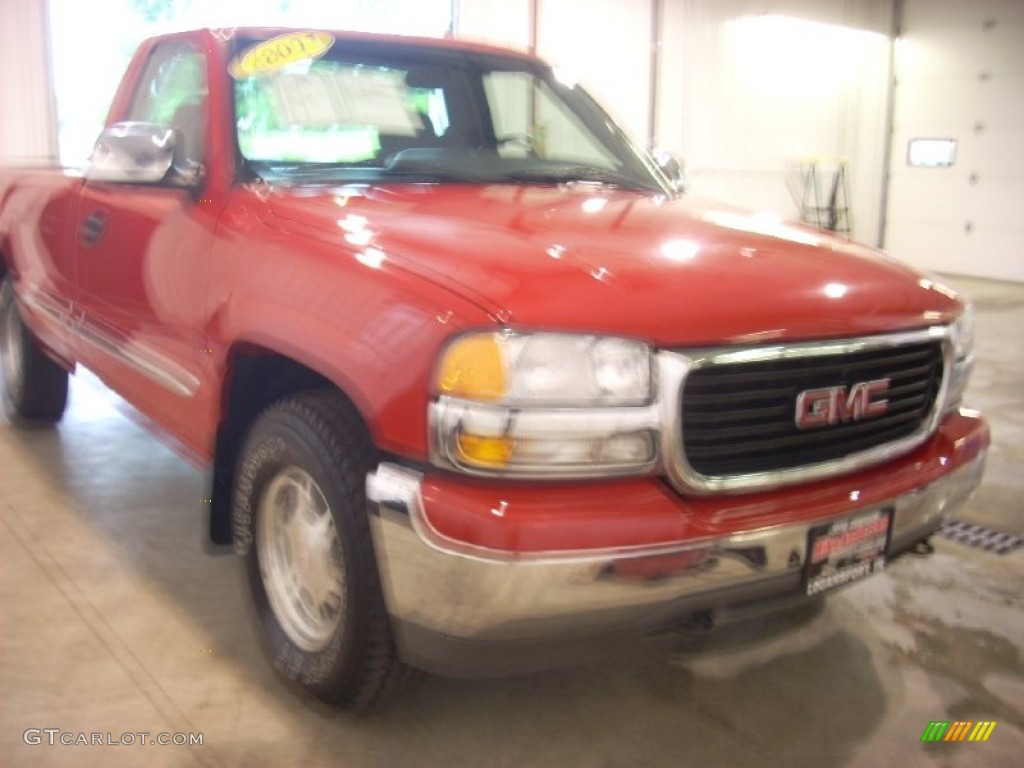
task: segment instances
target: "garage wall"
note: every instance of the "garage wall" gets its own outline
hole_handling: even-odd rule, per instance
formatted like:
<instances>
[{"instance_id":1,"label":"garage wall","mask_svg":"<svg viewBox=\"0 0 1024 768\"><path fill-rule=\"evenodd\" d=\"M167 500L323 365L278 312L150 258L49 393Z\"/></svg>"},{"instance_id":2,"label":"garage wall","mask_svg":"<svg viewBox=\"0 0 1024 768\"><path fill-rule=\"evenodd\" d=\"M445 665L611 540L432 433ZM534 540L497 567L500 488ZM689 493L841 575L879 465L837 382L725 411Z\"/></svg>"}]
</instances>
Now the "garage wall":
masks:
<instances>
[{"instance_id":1,"label":"garage wall","mask_svg":"<svg viewBox=\"0 0 1024 768\"><path fill-rule=\"evenodd\" d=\"M531 8L535 6L537 52L552 62L567 65L640 142L675 151L684 157L690 170L691 192L752 208L776 211L793 218L799 216L799 164L804 158L846 159L851 177L849 200L854 237L875 244L879 243L884 166L893 0L607 0L599 4L582 0L461 0L457 29L460 37L530 47ZM657 79L656 115L651 126L651 76ZM658 53L656 71L652 74L652 42ZM652 35L652 22L656 17L658 33Z\"/></svg>"},{"instance_id":2,"label":"garage wall","mask_svg":"<svg viewBox=\"0 0 1024 768\"><path fill-rule=\"evenodd\" d=\"M879 243L886 145L885 141L889 81L891 6L890 0L813 0L767 3L762 0L664 0L662 59L657 127L657 143L681 153L687 159L692 193L797 217L803 184L799 168L813 158L827 171L844 160L849 174L848 203L853 237L872 244Z\"/></svg>"},{"instance_id":3,"label":"garage wall","mask_svg":"<svg viewBox=\"0 0 1024 768\"><path fill-rule=\"evenodd\" d=\"M897 48L897 87L886 247L895 254L921 267L959 274L1024 281L1024 44L1024 3L1020 0L905 0L901 38ZM907 147L911 138L950 138L958 141L952 167L908 167Z\"/></svg>"},{"instance_id":4,"label":"garage wall","mask_svg":"<svg viewBox=\"0 0 1024 768\"><path fill-rule=\"evenodd\" d=\"M458 0L455 24L457 37L511 47L525 51L530 49L533 44L532 35L533 24L532 9L535 0Z\"/></svg>"},{"instance_id":5,"label":"garage wall","mask_svg":"<svg viewBox=\"0 0 1024 768\"><path fill-rule=\"evenodd\" d=\"M46 0L0 0L0 162L56 162L57 152L56 127L52 82L49 65Z\"/></svg>"},{"instance_id":6,"label":"garage wall","mask_svg":"<svg viewBox=\"0 0 1024 768\"><path fill-rule=\"evenodd\" d=\"M651 24L652 3L635 0L551 0L538 3L537 28L537 51L540 56L571 71L606 107L616 119L641 146L646 145L649 131Z\"/></svg>"},{"instance_id":7,"label":"garage wall","mask_svg":"<svg viewBox=\"0 0 1024 768\"><path fill-rule=\"evenodd\" d=\"M535 48L536 53L554 65L563 66L597 98L641 145L645 145L649 134L651 25L652 3L640 0L541 0L460 0L457 21L457 33L460 38L500 44L524 50Z\"/></svg>"}]
</instances>

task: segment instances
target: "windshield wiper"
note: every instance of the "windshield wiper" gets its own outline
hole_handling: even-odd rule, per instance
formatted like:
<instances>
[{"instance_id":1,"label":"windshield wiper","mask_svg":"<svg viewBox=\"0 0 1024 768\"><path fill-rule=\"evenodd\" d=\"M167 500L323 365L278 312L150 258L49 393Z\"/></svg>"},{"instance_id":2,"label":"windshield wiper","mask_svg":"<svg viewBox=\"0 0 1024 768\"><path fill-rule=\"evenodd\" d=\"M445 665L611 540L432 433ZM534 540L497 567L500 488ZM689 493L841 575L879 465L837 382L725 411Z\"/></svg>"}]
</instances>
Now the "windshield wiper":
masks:
<instances>
[{"instance_id":1,"label":"windshield wiper","mask_svg":"<svg viewBox=\"0 0 1024 768\"><path fill-rule=\"evenodd\" d=\"M385 169L382 173L381 179L385 181L432 182L475 183L492 183L494 178L467 171L425 166L421 168L403 168L399 169L391 168Z\"/></svg>"},{"instance_id":2,"label":"windshield wiper","mask_svg":"<svg viewBox=\"0 0 1024 768\"><path fill-rule=\"evenodd\" d=\"M253 175L266 181L272 180L305 182L320 181L327 183L337 181L353 181L423 183L471 183L486 184L514 182L548 184L562 184L576 182L607 185L630 189L663 191L655 185L611 170L584 165L558 164L503 170L492 167L475 167L469 164L450 165L433 160L410 157L383 167L372 160L361 163L262 161L247 161L247 166Z\"/></svg>"},{"instance_id":3,"label":"windshield wiper","mask_svg":"<svg viewBox=\"0 0 1024 768\"><path fill-rule=\"evenodd\" d=\"M246 161L251 174L265 181L276 179L280 181L292 180L300 182L321 181L325 182L342 181L356 181L422 183L450 182L455 183L485 183L494 181L493 176L485 176L466 169L453 169L430 163L416 164L409 163L402 167L381 166L376 162L355 163Z\"/></svg>"},{"instance_id":4,"label":"windshield wiper","mask_svg":"<svg viewBox=\"0 0 1024 768\"><path fill-rule=\"evenodd\" d=\"M267 175L302 175L333 173L344 173L350 171L359 171L374 167L379 168L373 161L367 161L354 163L334 162L275 161L259 161L247 160L246 164L250 171L261 178Z\"/></svg>"},{"instance_id":5,"label":"windshield wiper","mask_svg":"<svg viewBox=\"0 0 1024 768\"><path fill-rule=\"evenodd\" d=\"M596 183L632 189L644 189L660 191L653 183L649 184L630 176L606 169L583 165L556 165L514 170L501 174L501 180L543 183L558 183L583 182Z\"/></svg>"}]
</instances>

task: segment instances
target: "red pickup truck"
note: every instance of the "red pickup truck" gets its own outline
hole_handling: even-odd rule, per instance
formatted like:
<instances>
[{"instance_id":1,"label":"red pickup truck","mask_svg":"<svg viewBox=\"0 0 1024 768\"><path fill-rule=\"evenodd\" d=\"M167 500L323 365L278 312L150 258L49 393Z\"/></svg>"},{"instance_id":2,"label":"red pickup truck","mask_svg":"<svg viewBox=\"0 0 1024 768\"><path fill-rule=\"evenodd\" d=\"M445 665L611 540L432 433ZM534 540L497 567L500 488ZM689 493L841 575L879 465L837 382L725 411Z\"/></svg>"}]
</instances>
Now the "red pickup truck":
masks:
<instances>
[{"instance_id":1,"label":"red pickup truck","mask_svg":"<svg viewBox=\"0 0 1024 768\"><path fill-rule=\"evenodd\" d=\"M133 59L86 170L9 171L0 175L1 333L5 407L15 422L55 422L65 408L68 375L80 365L91 369L211 473L210 536L243 554L270 655L284 676L327 700L358 709L380 701L411 668L462 675L508 674L604 652L623 643L711 626L804 601L880 570L887 559L926 540L979 483L990 436L982 416L960 406L972 363L972 312L956 292L878 252L772 217L691 199L565 74L521 53L454 42L301 30L239 29L189 32L146 41Z\"/></svg>"}]
</instances>

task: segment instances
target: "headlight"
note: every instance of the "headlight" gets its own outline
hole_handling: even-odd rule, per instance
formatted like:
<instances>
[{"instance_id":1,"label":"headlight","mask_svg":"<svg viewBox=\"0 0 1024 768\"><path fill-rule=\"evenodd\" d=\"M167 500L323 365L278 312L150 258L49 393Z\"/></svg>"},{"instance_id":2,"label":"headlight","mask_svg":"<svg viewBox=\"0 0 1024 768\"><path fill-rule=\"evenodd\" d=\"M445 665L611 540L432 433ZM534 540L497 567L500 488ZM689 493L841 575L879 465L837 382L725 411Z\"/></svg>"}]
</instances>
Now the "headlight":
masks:
<instances>
[{"instance_id":1,"label":"headlight","mask_svg":"<svg viewBox=\"0 0 1024 768\"><path fill-rule=\"evenodd\" d=\"M964 310L954 323L951 330L954 347L955 360L959 361L971 356L973 350L974 340L975 312L973 304L966 303Z\"/></svg>"},{"instance_id":2,"label":"headlight","mask_svg":"<svg viewBox=\"0 0 1024 768\"><path fill-rule=\"evenodd\" d=\"M652 400L651 350L647 345L630 340L595 336L547 333L531 334L487 333L464 336L451 343L442 356L435 383L436 391L442 395L512 406L613 406L646 404Z\"/></svg>"},{"instance_id":3,"label":"headlight","mask_svg":"<svg viewBox=\"0 0 1024 768\"><path fill-rule=\"evenodd\" d=\"M655 409L651 349L637 341L591 335L486 333L458 337L443 351L434 379L435 398L430 411L436 463L470 472L569 477L645 472L653 467L657 459L658 416Z\"/></svg>"},{"instance_id":4,"label":"headlight","mask_svg":"<svg viewBox=\"0 0 1024 768\"><path fill-rule=\"evenodd\" d=\"M943 413L948 413L954 411L961 405L973 367L974 321L974 307L968 302L964 310L950 328L953 356Z\"/></svg>"}]
</instances>

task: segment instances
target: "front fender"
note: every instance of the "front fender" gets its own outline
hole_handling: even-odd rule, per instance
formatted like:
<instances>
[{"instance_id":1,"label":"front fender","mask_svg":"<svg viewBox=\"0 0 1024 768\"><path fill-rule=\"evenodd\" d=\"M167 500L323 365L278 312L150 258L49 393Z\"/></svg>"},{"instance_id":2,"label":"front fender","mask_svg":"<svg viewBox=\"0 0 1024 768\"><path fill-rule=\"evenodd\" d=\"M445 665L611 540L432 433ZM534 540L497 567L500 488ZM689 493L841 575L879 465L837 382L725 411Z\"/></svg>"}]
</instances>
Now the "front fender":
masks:
<instances>
[{"instance_id":1,"label":"front fender","mask_svg":"<svg viewBox=\"0 0 1024 768\"><path fill-rule=\"evenodd\" d=\"M226 371L230 350L246 343L288 358L325 377L346 394L361 413L378 448L419 460L427 459L427 408L431 375L438 352L447 339L467 328L494 325L496 321L479 307L455 293L400 269L360 270L334 249L327 258L318 253L297 252L294 239L287 255L266 251L255 258L249 250L245 269L232 270L227 259L213 281L212 294L223 298L211 313L208 336L215 358Z\"/></svg>"}]
</instances>

